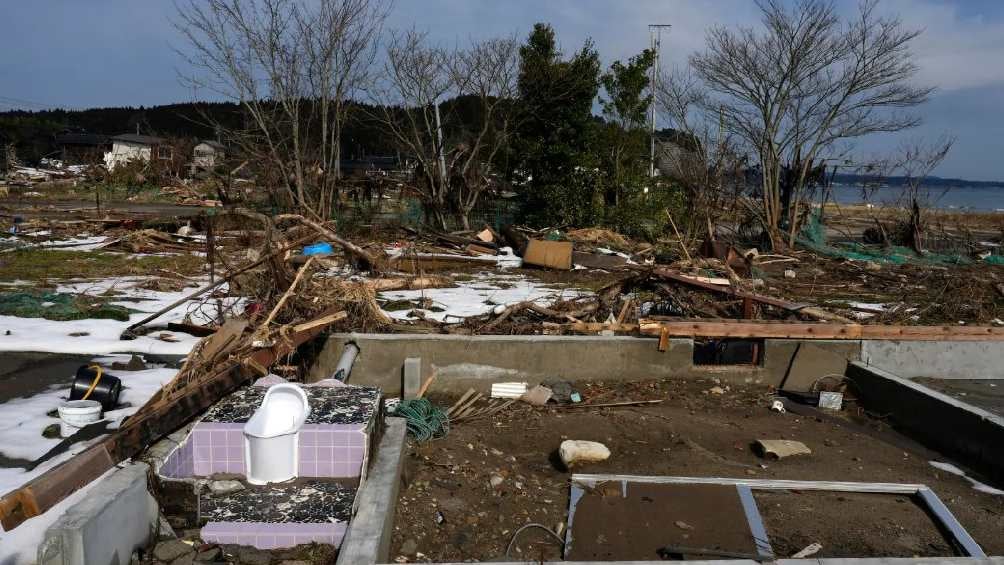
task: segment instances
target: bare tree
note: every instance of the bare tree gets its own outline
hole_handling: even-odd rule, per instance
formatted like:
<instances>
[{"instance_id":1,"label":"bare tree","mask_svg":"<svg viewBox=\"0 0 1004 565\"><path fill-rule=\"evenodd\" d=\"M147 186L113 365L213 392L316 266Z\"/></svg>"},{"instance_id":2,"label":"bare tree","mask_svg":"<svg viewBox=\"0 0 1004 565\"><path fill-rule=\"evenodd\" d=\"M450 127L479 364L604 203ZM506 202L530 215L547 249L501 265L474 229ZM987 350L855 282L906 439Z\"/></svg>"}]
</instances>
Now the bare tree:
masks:
<instances>
[{"instance_id":1,"label":"bare tree","mask_svg":"<svg viewBox=\"0 0 1004 565\"><path fill-rule=\"evenodd\" d=\"M493 164L500 152L507 146L515 129L517 82L519 67L518 43L514 36L473 42L468 49L455 51L451 60L451 71L460 96L470 97L476 102L477 122L463 125L451 170L450 196L455 210L465 229L469 228L469 216L479 197L492 184Z\"/></svg>"},{"instance_id":2,"label":"bare tree","mask_svg":"<svg viewBox=\"0 0 1004 565\"><path fill-rule=\"evenodd\" d=\"M762 172L761 191L763 221L775 244L780 244L780 227L787 225L789 246L797 233L805 184L822 155L836 143L874 133L899 131L919 124L918 118L902 111L926 101L932 90L911 85L917 69L909 45L921 32L905 29L899 19L876 14L877 0L863 0L855 17L842 24L832 4L819 0L798 0L793 5L779 0L760 0L763 30L714 28L708 33L706 50L690 58L692 67L713 95L707 102L718 107L726 127L737 134L758 157ZM782 192L782 175L789 169L790 185Z\"/></svg>"},{"instance_id":3,"label":"bare tree","mask_svg":"<svg viewBox=\"0 0 1004 565\"><path fill-rule=\"evenodd\" d=\"M903 185L904 189L902 195L909 216L906 223L908 227L907 242L915 252L922 253L924 249L924 239L926 224L925 211L933 204L930 190L925 187L924 182L947 156L954 144L955 139L946 135L934 142L926 143L919 141L908 142L901 146L896 167L903 177Z\"/></svg>"},{"instance_id":4,"label":"bare tree","mask_svg":"<svg viewBox=\"0 0 1004 565\"><path fill-rule=\"evenodd\" d=\"M377 111L375 117L406 155L414 160L413 187L421 199L427 215L435 224L445 229L450 212L457 216L465 227L469 227L469 214L480 196L491 184L491 164L508 141L513 130L514 102L518 69L518 44L514 38L498 38L472 42L469 47L450 50L428 43L426 35L415 31L392 33L388 44L385 82L377 91ZM457 110L457 97L464 97L473 103L472 112L461 116Z\"/></svg>"},{"instance_id":5,"label":"bare tree","mask_svg":"<svg viewBox=\"0 0 1004 565\"><path fill-rule=\"evenodd\" d=\"M194 86L239 103L246 114L244 127L231 129L213 118L213 125L239 153L258 165L262 175L289 202L320 217L329 213L336 194L341 146L339 138L350 98L366 86L389 0L192 0L179 8L177 27L186 39L189 48L181 51L194 70L185 80Z\"/></svg>"}]
</instances>

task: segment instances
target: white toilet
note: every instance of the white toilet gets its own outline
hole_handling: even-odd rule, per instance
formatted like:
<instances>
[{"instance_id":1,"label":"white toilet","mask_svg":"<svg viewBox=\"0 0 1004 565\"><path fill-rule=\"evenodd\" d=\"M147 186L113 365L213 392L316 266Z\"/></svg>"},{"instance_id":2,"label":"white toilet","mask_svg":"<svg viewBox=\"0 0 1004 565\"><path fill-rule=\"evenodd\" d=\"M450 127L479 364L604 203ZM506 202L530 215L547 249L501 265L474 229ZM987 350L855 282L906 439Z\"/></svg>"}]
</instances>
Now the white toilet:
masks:
<instances>
[{"instance_id":1,"label":"white toilet","mask_svg":"<svg viewBox=\"0 0 1004 565\"><path fill-rule=\"evenodd\" d=\"M266 393L263 402L244 426L245 458L245 469L248 483L259 485L290 480L298 476L298 441L299 431L311 412L306 392L295 384L285 383L271 386Z\"/></svg>"}]
</instances>

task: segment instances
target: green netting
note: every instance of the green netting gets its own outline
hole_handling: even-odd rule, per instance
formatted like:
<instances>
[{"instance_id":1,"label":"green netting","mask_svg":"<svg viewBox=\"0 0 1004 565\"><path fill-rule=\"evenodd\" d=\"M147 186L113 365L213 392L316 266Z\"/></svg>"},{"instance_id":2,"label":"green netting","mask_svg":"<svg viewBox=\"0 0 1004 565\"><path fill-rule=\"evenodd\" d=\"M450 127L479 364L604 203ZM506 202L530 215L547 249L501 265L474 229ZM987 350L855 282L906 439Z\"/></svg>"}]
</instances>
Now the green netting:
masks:
<instances>
[{"instance_id":1,"label":"green netting","mask_svg":"<svg viewBox=\"0 0 1004 565\"><path fill-rule=\"evenodd\" d=\"M871 245L855 242L841 242L833 245L827 242L825 226L820 220L818 212L811 215L796 241L801 246L827 257L863 261L870 261L882 263L901 264L911 263L918 264L959 265L972 264L973 260L966 256L960 254L925 252L919 255L907 247ZM1004 264L1004 256L990 255L984 262L990 264Z\"/></svg>"},{"instance_id":2,"label":"green netting","mask_svg":"<svg viewBox=\"0 0 1004 565\"><path fill-rule=\"evenodd\" d=\"M990 255L984 259L984 262L991 265L1004 265L1004 255Z\"/></svg>"},{"instance_id":3,"label":"green netting","mask_svg":"<svg viewBox=\"0 0 1004 565\"><path fill-rule=\"evenodd\" d=\"M57 321L87 319L112 319L120 321L128 321L131 310L124 307L97 302L87 302L77 295L61 293L44 293L10 292L0 294L0 315L5 315L29 318L41 318Z\"/></svg>"}]
</instances>

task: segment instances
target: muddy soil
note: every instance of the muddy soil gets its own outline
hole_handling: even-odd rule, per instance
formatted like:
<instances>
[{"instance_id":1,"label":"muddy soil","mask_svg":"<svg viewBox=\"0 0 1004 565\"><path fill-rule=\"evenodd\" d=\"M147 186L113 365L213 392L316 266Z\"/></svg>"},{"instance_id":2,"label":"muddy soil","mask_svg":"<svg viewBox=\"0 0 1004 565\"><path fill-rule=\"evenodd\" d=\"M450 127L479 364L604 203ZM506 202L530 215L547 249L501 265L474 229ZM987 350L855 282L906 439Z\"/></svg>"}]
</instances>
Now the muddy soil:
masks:
<instances>
[{"instance_id":1,"label":"muddy soil","mask_svg":"<svg viewBox=\"0 0 1004 565\"><path fill-rule=\"evenodd\" d=\"M391 558L440 561L487 560L503 557L516 529L532 522L560 531L567 522L570 473L562 468L555 451L565 438L601 441L613 452L609 460L576 468L575 472L657 475L914 483L928 484L990 555L1004 553L1004 499L973 490L966 480L938 470L927 463L935 455L874 420L850 421L840 425L818 418L769 411L770 390L757 386L726 387L723 395L709 391L718 384L711 380L667 380L579 387L586 401L609 402L622 400L665 399L663 403L626 408L535 408L521 404L490 418L456 423L446 438L419 445L410 442L406 456L405 483L397 504ZM930 532L931 522L922 511L891 511L906 503L842 495L849 503L805 503L804 494L795 494L777 511L763 504L768 527L778 516L791 527L778 530L778 547L785 552L810 538L832 543L851 530L856 543L848 550L857 556L950 554L944 542L915 532ZM522 531L509 553L512 559L560 559L560 544L536 527ZM807 444L813 454L768 462L756 456L749 445L758 438L799 440ZM848 529L847 520L857 516L872 516L886 526ZM452 404L453 397L438 397L433 390L432 400L443 405Z\"/></svg>"},{"instance_id":2,"label":"muddy soil","mask_svg":"<svg viewBox=\"0 0 1004 565\"><path fill-rule=\"evenodd\" d=\"M933 557L954 555L953 550L935 524L913 498L899 495L822 492L760 492L754 494L775 554L782 556L790 556L814 543L819 543L823 548L812 557L819 558L858 557L865 555L876 557Z\"/></svg>"}]
</instances>

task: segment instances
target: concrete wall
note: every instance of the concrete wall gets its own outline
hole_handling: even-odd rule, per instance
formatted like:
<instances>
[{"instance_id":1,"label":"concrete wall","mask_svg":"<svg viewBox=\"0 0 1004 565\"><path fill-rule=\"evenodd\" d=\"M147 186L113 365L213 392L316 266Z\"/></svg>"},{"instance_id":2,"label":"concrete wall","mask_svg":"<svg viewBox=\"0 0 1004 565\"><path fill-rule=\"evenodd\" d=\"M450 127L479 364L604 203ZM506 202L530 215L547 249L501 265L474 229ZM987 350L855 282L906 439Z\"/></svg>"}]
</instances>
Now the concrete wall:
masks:
<instances>
[{"instance_id":1,"label":"concrete wall","mask_svg":"<svg viewBox=\"0 0 1004 565\"><path fill-rule=\"evenodd\" d=\"M152 152L152 146L136 143L117 140L113 142L112 150L104 154L104 161L107 168L112 169L120 165L124 165L133 160L144 161L150 161Z\"/></svg>"},{"instance_id":2,"label":"concrete wall","mask_svg":"<svg viewBox=\"0 0 1004 565\"><path fill-rule=\"evenodd\" d=\"M930 377L956 379L1004 378L1004 343L989 341L975 342L953 341L865 341L862 345L861 360L867 364L893 373L903 378Z\"/></svg>"},{"instance_id":3,"label":"concrete wall","mask_svg":"<svg viewBox=\"0 0 1004 565\"><path fill-rule=\"evenodd\" d=\"M38 550L38 564L43 565L85 565L98 564L123 565L129 563L133 550L145 546L156 535L158 520L158 505L147 489L147 473L149 466L143 463L132 463L116 471L89 490L87 497L72 506L47 529L43 541Z\"/></svg>"},{"instance_id":4,"label":"concrete wall","mask_svg":"<svg viewBox=\"0 0 1004 565\"><path fill-rule=\"evenodd\" d=\"M311 380L325 379L334 368L346 342L355 342L361 349L349 379L352 383L381 387L388 396L399 396L402 385L401 371L406 357L421 357L423 379L436 372L436 389L462 392L470 387L486 391L492 382L513 381L539 382L550 378L572 381L625 380L678 377L682 378L714 376L730 382L754 382L778 385L793 366L792 361L799 349L799 340L766 340L762 366L693 366L693 341L689 339L672 339L666 352L658 352L658 340L652 338L590 336L487 336L388 334L337 334L329 339L311 373ZM821 376L827 373L843 374L847 359L857 359L860 354L860 343L856 341L813 341L813 347L831 354L806 365ZM819 356L801 351L799 358L811 359Z\"/></svg>"},{"instance_id":5,"label":"concrete wall","mask_svg":"<svg viewBox=\"0 0 1004 565\"><path fill-rule=\"evenodd\" d=\"M959 458L967 464L998 481L1004 481L1004 418L970 405L901 377L856 361L848 367L847 375L855 384L862 401L870 411L889 415L894 424L940 452Z\"/></svg>"}]
</instances>

